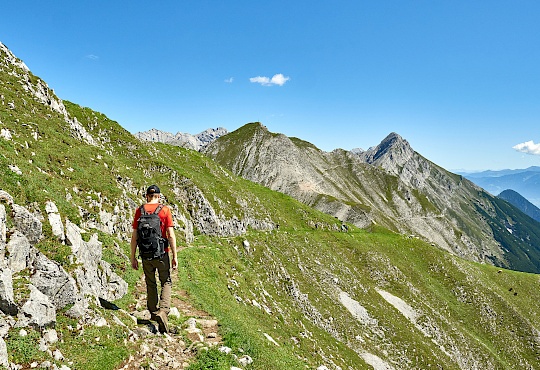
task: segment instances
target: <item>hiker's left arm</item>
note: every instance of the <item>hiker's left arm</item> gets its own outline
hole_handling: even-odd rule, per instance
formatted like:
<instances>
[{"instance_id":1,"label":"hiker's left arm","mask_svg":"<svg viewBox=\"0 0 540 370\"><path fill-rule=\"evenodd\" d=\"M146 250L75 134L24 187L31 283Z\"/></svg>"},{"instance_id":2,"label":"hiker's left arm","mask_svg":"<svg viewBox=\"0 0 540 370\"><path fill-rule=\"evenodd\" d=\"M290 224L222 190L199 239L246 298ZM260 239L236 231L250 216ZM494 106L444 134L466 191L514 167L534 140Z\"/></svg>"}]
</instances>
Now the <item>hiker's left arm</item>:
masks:
<instances>
[{"instance_id":1,"label":"hiker's left arm","mask_svg":"<svg viewBox=\"0 0 540 370\"><path fill-rule=\"evenodd\" d=\"M136 257L137 239L137 230L133 230L130 244L131 250L130 257L132 268L136 270L138 269L138 261Z\"/></svg>"},{"instance_id":2,"label":"hiker's left arm","mask_svg":"<svg viewBox=\"0 0 540 370\"><path fill-rule=\"evenodd\" d=\"M175 236L174 227L170 226L172 227L168 227L167 231L169 244L170 247L172 252L172 257L171 266L173 269L177 269L178 265L177 254L176 237Z\"/></svg>"}]
</instances>

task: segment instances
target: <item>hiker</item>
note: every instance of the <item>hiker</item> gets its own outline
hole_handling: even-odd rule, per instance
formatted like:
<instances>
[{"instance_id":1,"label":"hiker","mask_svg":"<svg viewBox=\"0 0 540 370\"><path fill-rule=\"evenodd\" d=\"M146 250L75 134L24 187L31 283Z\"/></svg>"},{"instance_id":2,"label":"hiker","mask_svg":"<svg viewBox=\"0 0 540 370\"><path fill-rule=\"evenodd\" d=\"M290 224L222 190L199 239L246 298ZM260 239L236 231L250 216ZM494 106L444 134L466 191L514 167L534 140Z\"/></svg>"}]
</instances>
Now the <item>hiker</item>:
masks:
<instances>
[{"instance_id":1,"label":"hiker","mask_svg":"<svg viewBox=\"0 0 540 370\"><path fill-rule=\"evenodd\" d=\"M164 333L168 332L168 321L167 317L170 309L171 293L172 288L171 269L176 270L178 265L177 257L176 242L171 211L168 207L160 203L160 189L155 185L151 185L147 190L145 197L147 203L136 209L133 225L133 230L131 238L131 264L133 269L137 270L140 265L135 254L138 246L140 258L141 256L147 291L147 307L151 314L151 320L156 321L160 332ZM157 270L161 287L161 295L158 309L158 292L156 275ZM171 260L168 252L172 252L172 260ZM159 216L159 222L155 215Z\"/></svg>"}]
</instances>

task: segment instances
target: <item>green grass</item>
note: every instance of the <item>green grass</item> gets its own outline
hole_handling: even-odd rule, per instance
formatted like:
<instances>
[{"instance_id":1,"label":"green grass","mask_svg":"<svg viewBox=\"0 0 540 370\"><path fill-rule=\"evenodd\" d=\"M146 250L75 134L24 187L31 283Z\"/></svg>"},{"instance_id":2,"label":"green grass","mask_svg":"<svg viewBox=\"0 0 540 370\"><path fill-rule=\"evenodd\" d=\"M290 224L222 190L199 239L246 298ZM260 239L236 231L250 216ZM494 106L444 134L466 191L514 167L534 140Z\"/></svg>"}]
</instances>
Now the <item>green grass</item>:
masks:
<instances>
[{"instance_id":1,"label":"green grass","mask_svg":"<svg viewBox=\"0 0 540 370\"><path fill-rule=\"evenodd\" d=\"M5 338L9 360L9 361L17 363L30 363L34 361L42 362L47 359L47 355L39 350L36 344L41 337L41 333L35 330L26 328L28 335L24 336L19 335L19 330L12 330L7 338Z\"/></svg>"},{"instance_id":2,"label":"green grass","mask_svg":"<svg viewBox=\"0 0 540 370\"><path fill-rule=\"evenodd\" d=\"M195 362L189 365L187 369L190 370L230 370L231 366L238 366L236 360L231 356L219 351L218 349L214 347L207 350L203 350L198 353L196 357Z\"/></svg>"}]
</instances>

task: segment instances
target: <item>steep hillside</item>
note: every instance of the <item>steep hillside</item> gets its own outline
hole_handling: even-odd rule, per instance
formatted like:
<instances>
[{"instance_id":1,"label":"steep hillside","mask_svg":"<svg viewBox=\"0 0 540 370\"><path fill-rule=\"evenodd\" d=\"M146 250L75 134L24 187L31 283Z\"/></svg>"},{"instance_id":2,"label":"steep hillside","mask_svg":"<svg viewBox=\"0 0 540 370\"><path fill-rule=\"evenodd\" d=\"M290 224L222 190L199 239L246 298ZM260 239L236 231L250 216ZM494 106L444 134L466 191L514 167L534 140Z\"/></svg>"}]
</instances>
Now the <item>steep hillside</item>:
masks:
<instances>
[{"instance_id":1,"label":"steep hillside","mask_svg":"<svg viewBox=\"0 0 540 370\"><path fill-rule=\"evenodd\" d=\"M142 143L104 115L61 100L0 44L0 155L0 364L7 366L89 369L130 368L129 356L148 357L142 368L179 368L200 369L301 369L537 369L540 362L540 277L467 261L419 240L373 225L362 230L350 225L348 232L341 232L341 222L283 194L235 176L198 152L157 143ZM197 308L171 319L175 332L168 336L152 334L144 324L134 319L144 314L136 286L141 273L129 269L127 237L134 208L141 202L145 187L152 183L158 183L175 216L177 236L184 248L179 252L180 268L174 279L173 301L178 307L190 301ZM220 351L210 345L198 327L208 322L189 320L202 308L219 321ZM63 277L72 292L86 292L80 299L89 305L62 302L46 287ZM112 278L104 282L104 291L92 276L121 277L127 290L111 289ZM37 301L46 303L48 322L34 308ZM198 353L189 365L177 360L187 353ZM381 181L397 181L389 174L380 174ZM295 140L296 147L314 148L308 144ZM502 213L508 204L500 200ZM179 345L183 353L171 351Z\"/></svg>"},{"instance_id":2,"label":"steep hillside","mask_svg":"<svg viewBox=\"0 0 540 370\"><path fill-rule=\"evenodd\" d=\"M540 222L540 209L526 199L517 192L509 189L502 191L497 197L505 200L513 205L527 215L535 220Z\"/></svg>"},{"instance_id":3,"label":"steep hillside","mask_svg":"<svg viewBox=\"0 0 540 370\"><path fill-rule=\"evenodd\" d=\"M495 198L462 177L448 172L419 155L398 134L391 134L376 147L364 152L350 152L339 150L327 153L304 141L272 133L259 123L252 123L218 139L207 148L205 153L238 175L287 194L324 212L361 227L377 224L401 233L419 235L423 239L455 254L476 261L490 262L497 265L534 272L540 271L540 241L537 237L540 225L530 224L518 231L513 229L516 217L512 208L506 214L496 213ZM510 230L507 238L499 238L494 235L499 230ZM516 266L516 255L525 256ZM512 244L501 244L501 240L512 240Z\"/></svg>"}]
</instances>

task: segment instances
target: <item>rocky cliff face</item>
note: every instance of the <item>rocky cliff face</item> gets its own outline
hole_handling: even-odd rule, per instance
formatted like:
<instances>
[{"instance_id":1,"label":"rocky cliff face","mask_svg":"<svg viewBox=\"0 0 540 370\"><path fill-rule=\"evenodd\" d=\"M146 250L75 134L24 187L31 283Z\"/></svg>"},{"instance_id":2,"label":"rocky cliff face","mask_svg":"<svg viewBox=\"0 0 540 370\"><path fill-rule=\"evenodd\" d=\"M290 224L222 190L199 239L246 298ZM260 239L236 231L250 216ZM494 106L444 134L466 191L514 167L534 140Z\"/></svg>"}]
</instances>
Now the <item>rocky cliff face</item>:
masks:
<instances>
[{"instance_id":1,"label":"rocky cliff face","mask_svg":"<svg viewBox=\"0 0 540 370\"><path fill-rule=\"evenodd\" d=\"M183 133L179 132L174 135L171 133L158 130L154 128L148 131L135 133L135 136L139 139L144 141L159 142L178 146L199 151L203 149L215 140L220 137L227 134L229 132L224 128L220 127L215 129L211 128L206 130L198 134L194 135L187 133Z\"/></svg>"},{"instance_id":2,"label":"rocky cliff face","mask_svg":"<svg viewBox=\"0 0 540 370\"><path fill-rule=\"evenodd\" d=\"M501 216L496 213L492 197L470 182L437 166L416 153L405 140L395 133L391 134L377 146L366 151L350 152L339 150L329 153L321 151L309 143L270 132L262 125L254 122L214 142L204 152L240 176L287 194L322 211L363 228L375 223L402 233L418 236L457 255L473 260L509 266L507 245L502 245L499 238L493 237L493 223L503 226L512 215ZM540 261L536 260L528 266L528 271L540 271ZM532 243L519 243L522 250L531 248L539 249ZM534 235L534 230L527 230L529 234Z\"/></svg>"}]
</instances>

